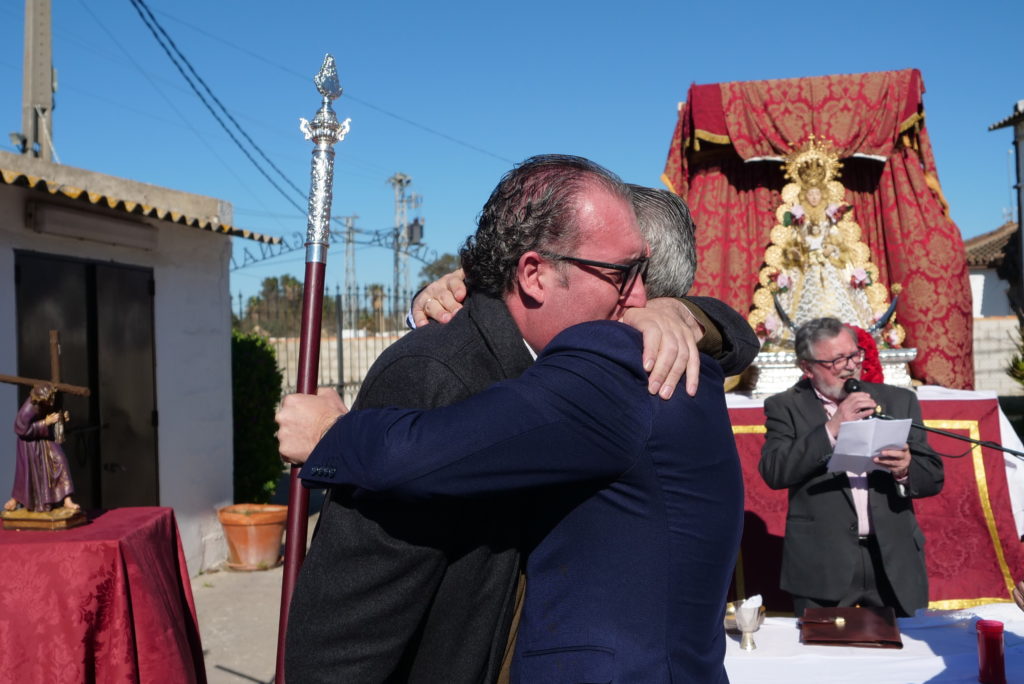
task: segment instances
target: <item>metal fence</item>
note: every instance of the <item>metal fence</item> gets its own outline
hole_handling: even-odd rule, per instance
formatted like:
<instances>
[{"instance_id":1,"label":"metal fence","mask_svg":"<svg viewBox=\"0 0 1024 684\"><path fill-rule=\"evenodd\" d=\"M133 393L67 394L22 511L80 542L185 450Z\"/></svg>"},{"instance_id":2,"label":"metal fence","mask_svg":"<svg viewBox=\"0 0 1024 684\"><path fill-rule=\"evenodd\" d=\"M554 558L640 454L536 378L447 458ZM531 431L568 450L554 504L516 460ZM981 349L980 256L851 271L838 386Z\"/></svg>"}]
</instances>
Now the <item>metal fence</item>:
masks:
<instances>
[{"instance_id":1,"label":"metal fence","mask_svg":"<svg viewBox=\"0 0 1024 684\"><path fill-rule=\"evenodd\" d=\"M373 285L365 287L344 289L336 287L333 295L325 293L322 318L318 385L336 387L347 405L351 405L369 368L384 349L408 332L406 320L413 292L403 292L396 298L393 289ZM252 297L245 306L240 300L235 316L235 325L244 332L257 332L266 336L276 352L278 363L283 375L282 394L294 392L296 388L301 317L301 289L266 296Z\"/></svg>"}]
</instances>

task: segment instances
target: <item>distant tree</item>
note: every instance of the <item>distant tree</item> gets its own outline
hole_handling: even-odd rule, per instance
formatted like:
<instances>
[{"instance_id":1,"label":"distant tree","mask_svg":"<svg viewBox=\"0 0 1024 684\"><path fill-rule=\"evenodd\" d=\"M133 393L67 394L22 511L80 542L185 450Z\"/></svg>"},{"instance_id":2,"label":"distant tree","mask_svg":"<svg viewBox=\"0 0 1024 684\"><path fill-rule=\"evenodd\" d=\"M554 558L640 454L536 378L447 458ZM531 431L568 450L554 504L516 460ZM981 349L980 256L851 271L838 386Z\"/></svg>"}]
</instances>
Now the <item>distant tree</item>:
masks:
<instances>
[{"instance_id":1,"label":"distant tree","mask_svg":"<svg viewBox=\"0 0 1024 684\"><path fill-rule=\"evenodd\" d=\"M247 302L244 315L238 327L244 332L256 332L271 336L284 336L296 334L301 316L303 284L292 275L285 274L277 277L267 277L262 281L259 294L250 297Z\"/></svg>"},{"instance_id":2,"label":"distant tree","mask_svg":"<svg viewBox=\"0 0 1024 684\"><path fill-rule=\"evenodd\" d=\"M1015 341L1016 353L1010 360L1005 370L1008 375L1024 387L1024 327L1018 327Z\"/></svg>"},{"instance_id":3,"label":"distant tree","mask_svg":"<svg viewBox=\"0 0 1024 684\"><path fill-rule=\"evenodd\" d=\"M439 278L459 268L461 264L458 256L450 253L444 253L435 260L421 269L420 274L421 281L418 287L421 288Z\"/></svg>"},{"instance_id":4,"label":"distant tree","mask_svg":"<svg viewBox=\"0 0 1024 684\"><path fill-rule=\"evenodd\" d=\"M366 287L365 298L366 307L360 311L357 327L373 334L380 332L385 328L385 313L387 294L386 288L381 284L371 284Z\"/></svg>"},{"instance_id":5,"label":"distant tree","mask_svg":"<svg viewBox=\"0 0 1024 684\"><path fill-rule=\"evenodd\" d=\"M372 333L403 328L405 314L413 293L403 292L396 298L392 290L381 284L373 284L350 291L335 287L325 289L321 319L321 330L330 337L342 326L366 330ZM243 316L239 319L232 313L233 328L245 333L255 332L268 337L297 337L300 333L303 284L291 275L264 278L259 293L248 298ZM339 320L339 311L344 311L344 322Z\"/></svg>"}]
</instances>

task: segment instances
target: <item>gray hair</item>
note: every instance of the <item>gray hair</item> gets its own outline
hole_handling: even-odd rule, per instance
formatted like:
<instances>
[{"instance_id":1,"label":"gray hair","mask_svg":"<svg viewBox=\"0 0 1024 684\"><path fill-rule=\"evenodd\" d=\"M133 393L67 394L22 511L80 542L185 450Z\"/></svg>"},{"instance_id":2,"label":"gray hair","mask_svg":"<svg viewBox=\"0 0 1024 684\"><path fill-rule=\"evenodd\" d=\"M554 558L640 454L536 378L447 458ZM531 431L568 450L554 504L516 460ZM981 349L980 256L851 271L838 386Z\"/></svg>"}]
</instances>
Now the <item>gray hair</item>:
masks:
<instances>
[{"instance_id":1,"label":"gray hair","mask_svg":"<svg viewBox=\"0 0 1024 684\"><path fill-rule=\"evenodd\" d=\"M697 262L694 233L695 227L688 207L680 197L669 191L630 184L633 206L640 230L651 250L648 274L644 282L648 298L667 297L681 297L686 295L693 283Z\"/></svg>"},{"instance_id":2,"label":"gray hair","mask_svg":"<svg viewBox=\"0 0 1024 684\"><path fill-rule=\"evenodd\" d=\"M834 317L822 317L809 320L799 326L795 335L795 352L798 360L808 361L814 360L812 347L821 341L833 339L844 331L848 333L856 344L857 338L853 330Z\"/></svg>"},{"instance_id":3,"label":"gray hair","mask_svg":"<svg viewBox=\"0 0 1024 684\"><path fill-rule=\"evenodd\" d=\"M479 217L477 231L467 239L459 253L467 284L472 290L500 297L513 290L519 259L527 252L548 249L570 253L576 248L580 235L578 216L579 199L588 189L600 188L628 202L631 198L628 188L615 174L585 158L566 155L540 155L525 160L502 178L487 201Z\"/></svg>"}]
</instances>

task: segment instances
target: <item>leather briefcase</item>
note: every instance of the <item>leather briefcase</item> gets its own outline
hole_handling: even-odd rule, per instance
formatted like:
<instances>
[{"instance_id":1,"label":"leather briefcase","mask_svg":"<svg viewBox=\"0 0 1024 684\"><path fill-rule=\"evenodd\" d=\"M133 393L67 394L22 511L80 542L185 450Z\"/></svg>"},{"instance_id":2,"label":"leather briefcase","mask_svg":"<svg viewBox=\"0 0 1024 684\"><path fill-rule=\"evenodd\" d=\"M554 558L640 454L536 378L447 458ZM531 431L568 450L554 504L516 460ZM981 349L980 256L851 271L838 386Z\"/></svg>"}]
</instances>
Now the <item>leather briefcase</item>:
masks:
<instances>
[{"instance_id":1,"label":"leather briefcase","mask_svg":"<svg viewBox=\"0 0 1024 684\"><path fill-rule=\"evenodd\" d=\"M831 608L808 608L800 620L801 639L804 644L817 644L901 649L903 646L893 607L833 607Z\"/></svg>"}]
</instances>

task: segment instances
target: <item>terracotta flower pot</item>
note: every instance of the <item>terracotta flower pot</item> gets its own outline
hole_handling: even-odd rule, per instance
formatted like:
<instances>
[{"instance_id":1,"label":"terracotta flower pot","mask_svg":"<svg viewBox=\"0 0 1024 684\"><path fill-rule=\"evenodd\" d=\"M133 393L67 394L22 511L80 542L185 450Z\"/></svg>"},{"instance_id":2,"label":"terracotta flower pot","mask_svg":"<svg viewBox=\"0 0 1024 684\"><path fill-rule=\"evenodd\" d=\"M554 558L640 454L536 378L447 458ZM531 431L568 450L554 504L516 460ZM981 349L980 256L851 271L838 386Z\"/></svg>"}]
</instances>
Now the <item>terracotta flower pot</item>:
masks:
<instances>
[{"instance_id":1,"label":"terracotta flower pot","mask_svg":"<svg viewBox=\"0 0 1024 684\"><path fill-rule=\"evenodd\" d=\"M287 506L267 504L235 504L218 509L218 517L223 529L229 552L228 565L233 570L264 570L277 566L281 561L281 547L287 519Z\"/></svg>"}]
</instances>

